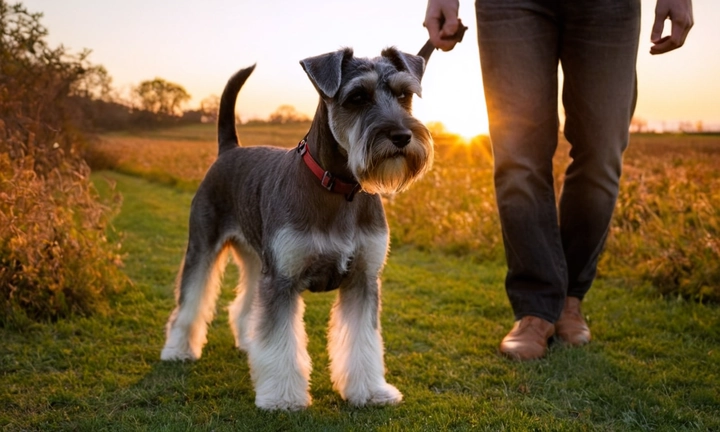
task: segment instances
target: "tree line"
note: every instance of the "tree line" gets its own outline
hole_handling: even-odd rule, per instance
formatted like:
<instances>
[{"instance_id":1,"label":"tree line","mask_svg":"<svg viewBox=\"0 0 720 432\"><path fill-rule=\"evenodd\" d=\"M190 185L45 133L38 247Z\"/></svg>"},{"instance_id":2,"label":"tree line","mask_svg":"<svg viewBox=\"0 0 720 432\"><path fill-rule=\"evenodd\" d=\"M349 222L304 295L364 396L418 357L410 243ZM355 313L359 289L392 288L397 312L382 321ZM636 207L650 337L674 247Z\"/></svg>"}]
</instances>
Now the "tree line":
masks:
<instances>
[{"instance_id":1,"label":"tree line","mask_svg":"<svg viewBox=\"0 0 720 432\"><path fill-rule=\"evenodd\" d=\"M85 106L85 114L95 130L116 130L153 127L193 123L216 123L219 108L220 96L211 95L202 100L198 109L184 109L191 96L182 85L168 81L159 77L143 81L131 89L129 101L113 95L110 78L103 67L98 67L95 80L90 84L96 86L79 95L81 105ZM249 120L250 123L267 123L284 124L310 121L309 117L299 112L292 105L281 105L265 119L257 119Z\"/></svg>"},{"instance_id":2,"label":"tree line","mask_svg":"<svg viewBox=\"0 0 720 432\"><path fill-rule=\"evenodd\" d=\"M143 81L132 87L128 95L123 97L112 87L112 78L104 66L91 63L89 50L72 53L64 47L51 47L46 43L47 30L41 23L42 13L30 13L21 3L13 4L0 0L0 81L0 103L5 112L0 111L0 119L8 119L8 112L14 112L23 105L19 100L29 100L42 101L42 105L31 108L47 114L45 110L52 106L57 111L57 105L64 105L63 115L72 117L73 122L85 130L100 131L146 128L188 123L215 122L220 98L216 95L211 95L202 100L198 109L185 109L192 97L182 85L157 77ZM288 123L309 121L308 117L289 105L282 105L266 119L255 119L251 122ZM33 116L28 112L15 118Z\"/></svg>"}]
</instances>

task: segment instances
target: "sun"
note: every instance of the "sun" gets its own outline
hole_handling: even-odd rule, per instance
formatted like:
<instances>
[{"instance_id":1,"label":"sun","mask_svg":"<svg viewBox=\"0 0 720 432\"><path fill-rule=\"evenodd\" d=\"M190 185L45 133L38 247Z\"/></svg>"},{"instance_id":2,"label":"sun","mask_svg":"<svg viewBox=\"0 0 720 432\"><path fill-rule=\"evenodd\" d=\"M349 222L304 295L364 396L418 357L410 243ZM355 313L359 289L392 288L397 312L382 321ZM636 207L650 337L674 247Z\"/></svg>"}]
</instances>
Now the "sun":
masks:
<instances>
[{"instance_id":1,"label":"sun","mask_svg":"<svg viewBox=\"0 0 720 432\"><path fill-rule=\"evenodd\" d=\"M453 116L449 116L441 121L449 132L459 135L469 142L473 138L479 135L487 135L489 132L486 112L480 112L473 115L463 115L463 113L459 113Z\"/></svg>"},{"instance_id":2,"label":"sun","mask_svg":"<svg viewBox=\"0 0 720 432\"><path fill-rule=\"evenodd\" d=\"M441 122L447 131L459 135L468 140L478 135L487 135L489 132L487 111L482 86L468 88L464 93L458 88L454 88L458 83L443 81L434 85L442 85L439 89L448 88L444 91L430 91L430 84L425 84L422 98L414 99L413 114L422 121L426 123L433 122Z\"/></svg>"},{"instance_id":3,"label":"sun","mask_svg":"<svg viewBox=\"0 0 720 432\"><path fill-rule=\"evenodd\" d=\"M419 113L416 110L415 115L426 124L439 123L442 125L442 129L449 133L458 135L468 143L474 138L479 135L488 135L489 131L487 115L483 105L474 110L460 110L444 112L435 112L433 109L428 112L423 111Z\"/></svg>"}]
</instances>

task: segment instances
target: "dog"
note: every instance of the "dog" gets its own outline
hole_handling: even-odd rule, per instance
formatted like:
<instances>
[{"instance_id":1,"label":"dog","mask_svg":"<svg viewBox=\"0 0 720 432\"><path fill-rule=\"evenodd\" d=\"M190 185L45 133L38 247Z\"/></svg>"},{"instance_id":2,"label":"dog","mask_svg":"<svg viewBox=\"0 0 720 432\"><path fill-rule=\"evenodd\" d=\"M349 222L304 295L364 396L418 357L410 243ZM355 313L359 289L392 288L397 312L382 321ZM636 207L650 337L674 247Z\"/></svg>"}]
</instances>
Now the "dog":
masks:
<instances>
[{"instance_id":1,"label":"dog","mask_svg":"<svg viewBox=\"0 0 720 432\"><path fill-rule=\"evenodd\" d=\"M236 346L247 353L258 408L296 410L310 406L309 382L311 366L303 320L304 304L301 294L305 291L320 292L339 289L330 314L328 345L332 383L343 399L356 406L394 404L402 401L402 394L385 379L384 351L380 325L380 276L389 248L389 232L380 195L401 192L431 167L433 156L433 141L427 128L411 114L412 95L420 95L425 59L389 47L374 59L355 57L350 47L299 61L321 98L307 135L294 150L265 147L239 147L234 114L237 94L256 66L240 70L228 82L221 97L218 124L219 155L201 183L191 205L188 246L176 283L176 306L166 325L166 342L161 354L161 360L198 360L206 340L207 326L213 318L221 275L230 253L242 271L236 297L228 309Z\"/></svg>"}]
</instances>

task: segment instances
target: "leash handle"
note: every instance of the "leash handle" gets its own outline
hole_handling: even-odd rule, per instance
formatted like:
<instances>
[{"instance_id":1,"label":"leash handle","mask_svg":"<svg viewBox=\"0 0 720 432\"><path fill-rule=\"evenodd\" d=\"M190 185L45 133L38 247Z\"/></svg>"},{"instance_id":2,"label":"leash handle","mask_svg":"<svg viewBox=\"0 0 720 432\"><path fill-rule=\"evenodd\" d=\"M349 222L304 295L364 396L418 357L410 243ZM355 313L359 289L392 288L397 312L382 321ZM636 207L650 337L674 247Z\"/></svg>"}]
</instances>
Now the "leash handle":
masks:
<instances>
[{"instance_id":1,"label":"leash handle","mask_svg":"<svg viewBox=\"0 0 720 432\"><path fill-rule=\"evenodd\" d=\"M468 27L462 24L462 20L458 19L458 28L456 32L452 35L442 39L449 40L453 40L458 43L462 42L465 33ZM417 55L424 58L427 64L433 51L437 49L432 43L430 39L429 39L420 50ZM441 28L444 23L444 16L440 23Z\"/></svg>"}]
</instances>

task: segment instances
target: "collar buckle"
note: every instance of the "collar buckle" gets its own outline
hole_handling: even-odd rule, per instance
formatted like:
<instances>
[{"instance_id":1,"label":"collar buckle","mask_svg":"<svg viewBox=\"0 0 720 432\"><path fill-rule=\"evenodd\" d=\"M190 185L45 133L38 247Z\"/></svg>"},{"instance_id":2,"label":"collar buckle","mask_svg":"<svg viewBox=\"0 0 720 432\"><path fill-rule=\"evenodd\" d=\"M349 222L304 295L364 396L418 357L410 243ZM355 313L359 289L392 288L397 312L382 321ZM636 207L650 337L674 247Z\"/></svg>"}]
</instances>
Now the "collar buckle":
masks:
<instances>
[{"instance_id":1,"label":"collar buckle","mask_svg":"<svg viewBox=\"0 0 720 432\"><path fill-rule=\"evenodd\" d=\"M329 171L325 171L322 178L321 179L321 185L327 189L327 190L332 191L335 184L335 181L333 176Z\"/></svg>"},{"instance_id":2,"label":"collar buckle","mask_svg":"<svg viewBox=\"0 0 720 432\"><path fill-rule=\"evenodd\" d=\"M352 201L354 197L357 193L363 191L359 183L347 183L335 177L332 173L323 169L313 158L309 151L309 146L307 136L299 142L295 151L298 153L305 164L320 182L321 186L330 192L344 194L347 201Z\"/></svg>"},{"instance_id":3,"label":"collar buckle","mask_svg":"<svg viewBox=\"0 0 720 432\"><path fill-rule=\"evenodd\" d=\"M307 151L307 143L305 139L304 139L300 141L296 149L297 152L302 156L304 156Z\"/></svg>"}]
</instances>

